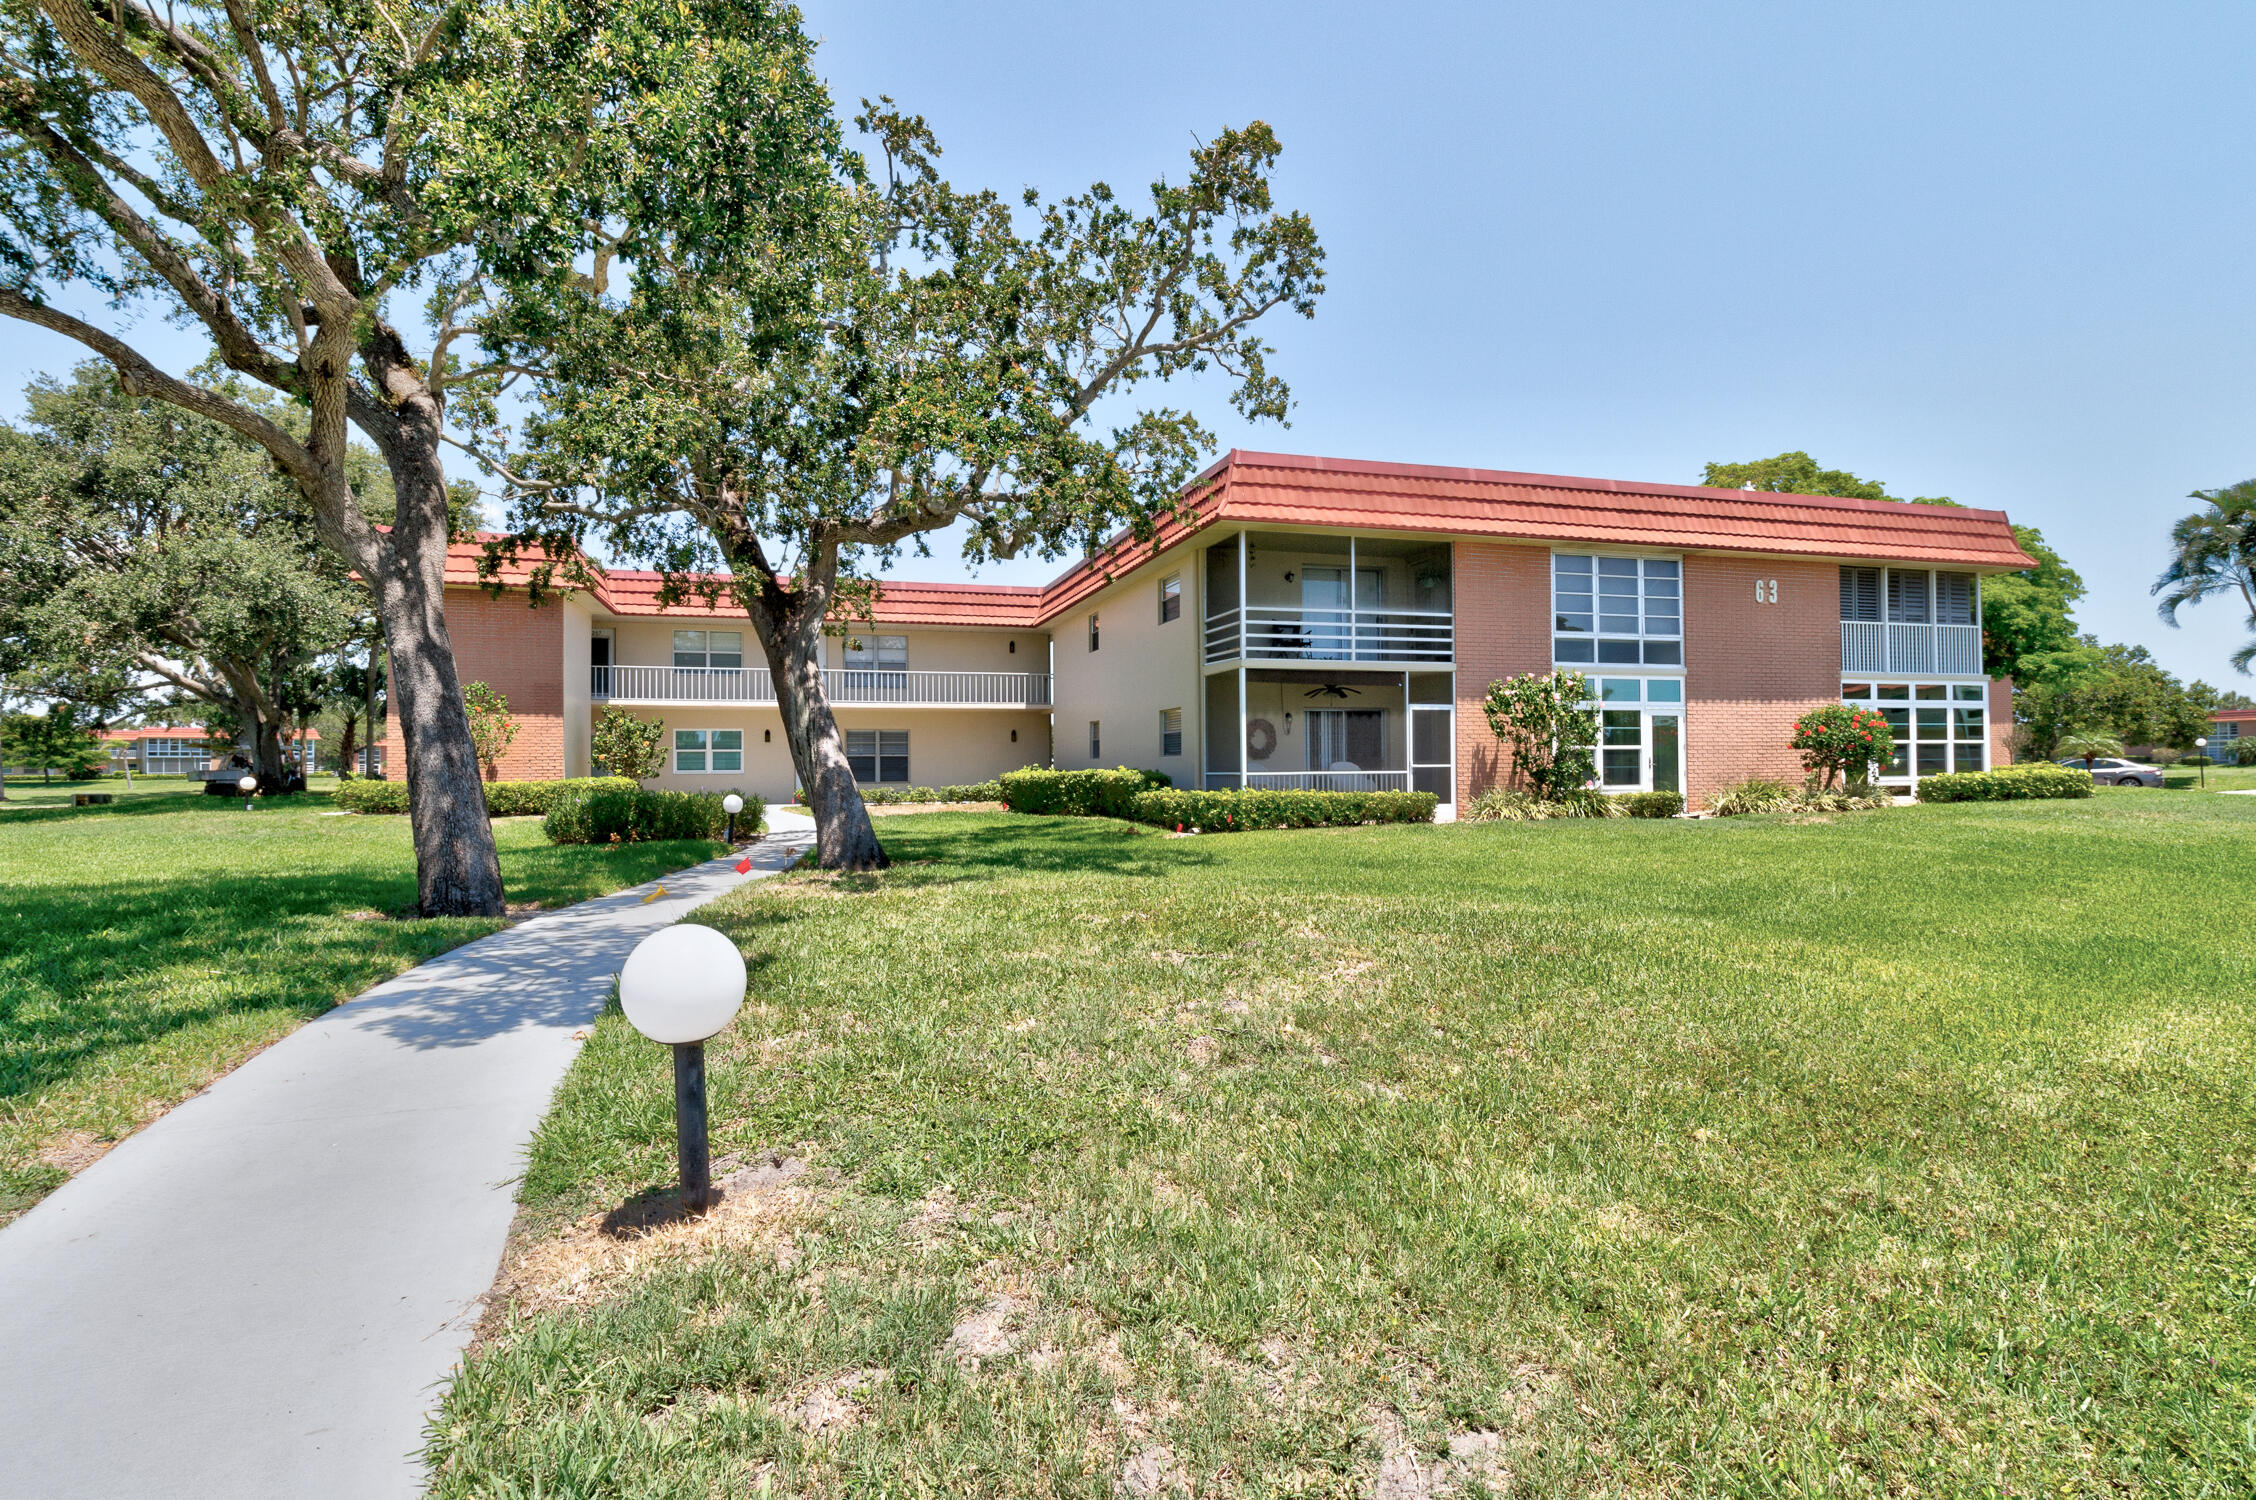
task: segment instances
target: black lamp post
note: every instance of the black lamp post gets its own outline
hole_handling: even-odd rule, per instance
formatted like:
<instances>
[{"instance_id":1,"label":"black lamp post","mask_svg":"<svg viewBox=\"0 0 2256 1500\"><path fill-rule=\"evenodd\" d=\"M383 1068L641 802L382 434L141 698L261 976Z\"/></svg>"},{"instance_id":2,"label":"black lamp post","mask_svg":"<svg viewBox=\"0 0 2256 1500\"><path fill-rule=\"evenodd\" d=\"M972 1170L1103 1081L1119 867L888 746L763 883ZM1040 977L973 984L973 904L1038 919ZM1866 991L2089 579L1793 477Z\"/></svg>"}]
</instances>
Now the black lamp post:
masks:
<instances>
[{"instance_id":1,"label":"black lamp post","mask_svg":"<svg viewBox=\"0 0 2256 1500\"><path fill-rule=\"evenodd\" d=\"M727 816L727 829L726 842L734 846L734 818L744 807L743 799L735 793L731 793L724 797L722 805Z\"/></svg>"},{"instance_id":2,"label":"black lamp post","mask_svg":"<svg viewBox=\"0 0 2256 1500\"><path fill-rule=\"evenodd\" d=\"M2206 753L2206 748L2208 741L2206 737L2197 737L2195 741L2197 751L2202 763L2199 768L2202 788L2206 789L2206 772L2208 760Z\"/></svg>"}]
</instances>

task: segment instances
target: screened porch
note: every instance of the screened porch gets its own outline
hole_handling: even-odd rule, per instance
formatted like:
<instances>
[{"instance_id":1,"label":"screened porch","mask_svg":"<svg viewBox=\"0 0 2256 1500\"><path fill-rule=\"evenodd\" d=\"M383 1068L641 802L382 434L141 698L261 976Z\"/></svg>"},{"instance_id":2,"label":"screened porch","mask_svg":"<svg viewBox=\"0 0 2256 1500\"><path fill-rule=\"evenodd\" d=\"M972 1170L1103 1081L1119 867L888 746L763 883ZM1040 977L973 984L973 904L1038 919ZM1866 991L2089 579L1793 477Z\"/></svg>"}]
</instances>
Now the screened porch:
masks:
<instances>
[{"instance_id":1,"label":"screened porch","mask_svg":"<svg viewBox=\"0 0 2256 1500\"><path fill-rule=\"evenodd\" d=\"M1206 679L1205 785L1212 790L1231 787L1331 791L1421 790L1452 800L1454 729L1452 673L1242 667L1209 674Z\"/></svg>"}]
</instances>

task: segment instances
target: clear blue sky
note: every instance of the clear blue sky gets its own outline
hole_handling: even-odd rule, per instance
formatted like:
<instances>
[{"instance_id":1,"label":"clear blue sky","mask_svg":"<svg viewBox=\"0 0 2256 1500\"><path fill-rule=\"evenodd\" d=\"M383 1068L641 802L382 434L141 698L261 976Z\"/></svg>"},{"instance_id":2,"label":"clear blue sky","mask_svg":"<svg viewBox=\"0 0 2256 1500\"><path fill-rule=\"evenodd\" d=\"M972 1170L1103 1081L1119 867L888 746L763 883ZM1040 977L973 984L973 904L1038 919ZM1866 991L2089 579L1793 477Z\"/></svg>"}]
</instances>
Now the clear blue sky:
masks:
<instances>
[{"instance_id":1,"label":"clear blue sky","mask_svg":"<svg viewBox=\"0 0 2256 1500\"><path fill-rule=\"evenodd\" d=\"M2248 102L2256 88L2256 6L1555 4L1551 6L815 3L807 17L840 105L883 91L932 120L958 185L1069 191L1100 177L1127 191L1180 168L1193 136L1265 118L1285 142L1279 198L1310 213L1330 253L1330 289L1315 320L1272 330L1299 403L1290 430L1241 424L1213 391L1192 393L1225 446L1696 483L1703 464L1801 449L1907 494L1945 494L2040 527L2091 585L2079 617L2104 639L2143 643L2179 674L2250 691L2225 660L2242 635L2225 601L2199 606L2175 632L2155 619L2148 590L2187 492L2256 476ZM0 358L7 403L32 371L68 364L70 348L14 326ZM897 569L917 577L965 576L946 548ZM1042 581L1058 569L1036 560L984 571L990 580Z\"/></svg>"}]
</instances>

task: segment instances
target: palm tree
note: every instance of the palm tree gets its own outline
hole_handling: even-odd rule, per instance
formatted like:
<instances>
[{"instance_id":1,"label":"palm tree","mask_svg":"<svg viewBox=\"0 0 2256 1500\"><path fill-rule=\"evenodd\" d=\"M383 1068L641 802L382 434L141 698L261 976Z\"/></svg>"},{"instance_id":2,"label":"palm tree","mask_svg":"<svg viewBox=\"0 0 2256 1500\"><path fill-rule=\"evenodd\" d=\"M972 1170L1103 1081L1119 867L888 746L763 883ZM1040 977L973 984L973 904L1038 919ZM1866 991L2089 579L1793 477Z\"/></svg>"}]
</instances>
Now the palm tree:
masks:
<instances>
[{"instance_id":1,"label":"palm tree","mask_svg":"<svg viewBox=\"0 0 2256 1500\"><path fill-rule=\"evenodd\" d=\"M2066 756L2083 759L2088 774L2097 758L2122 756L2126 749L2119 738L2103 731L2079 731L2062 737L2056 744L2056 752Z\"/></svg>"},{"instance_id":2,"label":"palm tree","mask_svg":"<svg viewBox=\"0 0 2256 1500\"><path fill-rule=\"evenodd\" d=\"M2212 596L2237 593L2248 612L2247 624L2252 639L2231 657L2235 669L2245 673L2256 656L2256 480L2247 480L2223 489L2193 492L2190 498L2205 502L2205 508L2179 520L2171 531L2172 560L2149 592L2162 596L2157 610L2164 621L2176 627L2178 608Z\"/></svg>"}]
</instances>

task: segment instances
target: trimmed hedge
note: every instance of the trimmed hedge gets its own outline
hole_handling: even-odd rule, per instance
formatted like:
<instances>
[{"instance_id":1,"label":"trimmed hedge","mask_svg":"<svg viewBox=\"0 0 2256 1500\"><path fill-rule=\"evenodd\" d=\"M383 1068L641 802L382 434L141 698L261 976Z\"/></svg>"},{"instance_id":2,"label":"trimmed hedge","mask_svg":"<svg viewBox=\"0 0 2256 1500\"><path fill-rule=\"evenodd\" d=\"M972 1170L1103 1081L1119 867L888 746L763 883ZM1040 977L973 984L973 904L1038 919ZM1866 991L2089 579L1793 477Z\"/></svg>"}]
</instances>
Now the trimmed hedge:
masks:
<instances>
[{"instance_id":1,"label":"trimmed hedge","mask_svg":"<svg viewBox=\"0 0 2256 1500\"><path fill-rule=\"evenodd\" d=\"M2094 784L2090 773L2050 764L2003 767L1992 771L1942 774L1919 779L1916 798L1923 803L2014 800L2019 799L2071 799L2091 797Z\"/></svg>"},{"instance_id":2,"label":"trimmed hedge","mask_svg":"<svg viewBox=\"0 0 2256 1500\"><path fill-rule=\"evenodd\" d=\"M629 785L585 790L558 800L544 818L543 831L553 844L580 844L723 838L728 823L721 794L647 790ZM761 828L763 810L757 798L747 798L745 812L739 815L739 822L747 831Z\"/></svg>"},{"instance_id":3,"label":"trimmed hedge","mask_svg":"<svg viewBox=\"0 0 2256 1500\"><path fill-rule=\"evenodd\" d=\"M858 788L865 803L872 806L1004 801L1003 787L996 780L983 783L934 787L875 785L862 785ZM803 807L810 803L803 787L793 795L794 804Z\"/></svg>"},{"instance_id":4,"label":"trimmed hedge","mask_svg":"<svg viewBox=\"0 0 2256 1500\"><path fill-rule=\"evenodd\" d=\"M1633 818L1662 819L1676 817L1684 811L1684 799L1680 792L1669 791L1653 791L1617 795L1612 800L1626 816Z\"/></svg>"},{"instance_id":5,"label":"trimmed hedge","mask_svg":"<svg viewBox=\"0 0 2256 1500\"><path fill-rule=\"evenodd\" d=\"M637 784L625 778L600 777L528 781L495 781L482 783L489 817L546 815L563 797L594 789L633 789ZM357 779L339 784L333 796L334 805L348 811L374 815L399 815L408 812L408 789L405 782Z\"/></svg>"},{"instance_id":6,"label":"trimmed hedge","mask_svg":"<svg viewBox=\"0 0 2256 1500\"><path fill-rule=\"evenodd\" d=\"M1431 823L1438 800L1433 794L1413 792L1331 792L1257 789L1208 791L1159 789L1142 791L1129 798L1126 812L1114 815L1164 827L1223 832L1386 823Z\"/></svg>"},{"instance_id":7,"label":"trimmed hedge","mask_svg":"<svg viewBox=\"0 0 2256 1500\"><path fill-rule=\"evenodd\" d=\"M1056 771L1029 767L999 777L1001 799L1014 812L1052 815L1133 817L1128 805L1143 792L1172 787L1171 779L1162 773L1121 768L1109 770Z\"/></svg>"}]
</instances>

